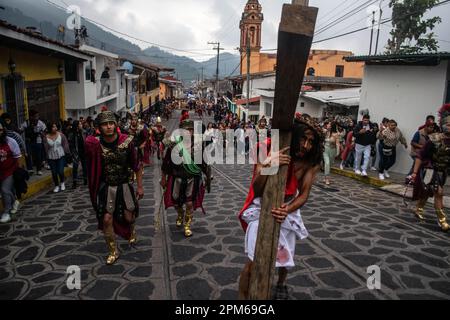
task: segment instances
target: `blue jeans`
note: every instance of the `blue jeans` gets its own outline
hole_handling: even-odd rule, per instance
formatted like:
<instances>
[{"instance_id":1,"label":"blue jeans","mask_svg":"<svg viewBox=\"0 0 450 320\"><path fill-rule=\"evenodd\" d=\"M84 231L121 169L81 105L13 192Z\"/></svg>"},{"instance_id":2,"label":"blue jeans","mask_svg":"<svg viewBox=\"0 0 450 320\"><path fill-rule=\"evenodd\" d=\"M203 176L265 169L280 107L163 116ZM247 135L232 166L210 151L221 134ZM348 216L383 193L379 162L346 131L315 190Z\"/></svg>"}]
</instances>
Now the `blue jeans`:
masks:
<instances>
[{"instance_id":1,"label":"blue jeans","mask_svg":"<svg viewBox=\"0 0 450 320\"><path fill-rule=\"evenodd\" d=\"M59 186L62 182L63 184L65 179L64 177L64 173L65 159L64 157L57 160L48 160L48 163L51 169L53 181L54 181L55 186Z\"/></svg>"},{"instance_id":2,"label":"blue jeans","mask_svg":"<svg viewBox=\"0 0 450 320\"><path fill-rule=\"evenodd\" d=\"M362 145L356 144L355 147L355 160L354 167L355 171L360 169L360 167L362 171L367 171L368 166L369 166L371 151L371 145L364 146ZM362 166L361 164L361 159L364 154L364 158Z\"/></svg>"},{"instance_id":3,"label":"blue jeans","mask_svg":"<svg viewBox=\"0 0 450 320\"><path fill-rule=\"evenodd\" d=\"M14 186L14 180L12 175L1 181L0 181L2 200L4 209L3 213L6 214L10 214L10 212L16 199L16 196Z\"/></svg>"}]
</instances>

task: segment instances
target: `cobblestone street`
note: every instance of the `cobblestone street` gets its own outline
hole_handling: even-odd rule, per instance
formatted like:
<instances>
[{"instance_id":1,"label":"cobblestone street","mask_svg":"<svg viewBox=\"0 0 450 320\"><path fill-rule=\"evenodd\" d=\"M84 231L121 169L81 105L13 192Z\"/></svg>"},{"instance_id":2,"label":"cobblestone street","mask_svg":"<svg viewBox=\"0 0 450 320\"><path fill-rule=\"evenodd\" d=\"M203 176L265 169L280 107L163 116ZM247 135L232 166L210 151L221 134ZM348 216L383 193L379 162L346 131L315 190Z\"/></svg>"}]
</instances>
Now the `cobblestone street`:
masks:
<instances>
[{"instance_id":1,"label":"cobblestone street","mask_svg":"<svg viewBox=\"0 0 450 320\"><path fill-rule=\"evenodd\" d=\"M182 230L175 227L176 212L172 209L161 212L161 230L154 230L155 215L160 209L159 167L153 165L145 171L145 197L141 204L138 231L139 243L131 249L125 240L120 241L121 256L115 266L104 266L107 249L101 234L97 229L96 219L90 203L87 188L83 187L55 195L51 193L42 194L24 203L15 222L0 226L0 299L237 299L239 273L247 259L244 253L244 234L236 217L243 204L251 178L251 167L247 165L219 165L215 167L212 193L206 195L204 206L207 212L205 216L198 210L194 218L192 238L185 239ZM318 178L308 202L302 211L304 221L311 237L297 244L296 267L289 273L290 299L450 299L450 236L440 231L432 207L426 208L426 222L419 224L411 209L405 208L402 198L340 176L333 176L333 185L325 187ZM72 265L79 265L82 271L81 290L70 291L66 285L66 269ZM381 269L381 290L368 290L367 285L367 266L378 265ZM167 126L173 129L179 120L174 117Z\"/></svg>"}]
</instances>

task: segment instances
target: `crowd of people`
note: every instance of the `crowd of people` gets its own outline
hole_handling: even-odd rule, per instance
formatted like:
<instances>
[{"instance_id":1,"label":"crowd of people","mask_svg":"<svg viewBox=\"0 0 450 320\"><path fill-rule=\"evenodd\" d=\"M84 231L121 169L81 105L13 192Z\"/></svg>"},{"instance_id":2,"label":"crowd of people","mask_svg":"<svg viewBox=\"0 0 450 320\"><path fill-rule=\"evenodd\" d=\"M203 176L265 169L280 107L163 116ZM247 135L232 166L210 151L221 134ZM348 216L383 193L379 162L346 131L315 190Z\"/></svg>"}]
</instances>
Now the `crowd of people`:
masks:
<instances>
[{"instance_id":1,"label":"crowd of people","mask_svg":"<svg viewBox=\"0 0 450 320\"><path fill-rule=\"evenodd\" d=\"M343 170L348 167L353 169L356 174L367 178L369 168L373 171L378 171L378 176L381 181L391 177L389 171L396 163L397 157L397 147L400 143L405 149L408 149L408 142L399 128L396 120L392 119L384 118L380 124L372 122L369 115L363 115L362 120L355 124L351 118L339 117L330 121L325 121L323 127L326 137L324 160L325 168L326 184L330 184L329 177L329 163L333 164L336 160L340 160L340 169ZM436 123L434 116L431 115L426 118L425 124L419 127L417 131L410 141L412 162L412 166L414 166L414 161L428 140L430 135L440 132L440 128ZM407 179L411 178L412 168L408 175Z\"/></svg>"},{"instance_id":2,"label":"crowd of people","mask_svg":"<svg viewBox=\"0 0 450 320\"><path fill-rule=\"evenodd\" d=\"M130 113L122 120L114 113L105 109L94 119L68 120L61 124L53 122L43 123L35 111L30 112L30 120L16 128L7 114L2 115L0 123L0 179L4 211L0 222L9 222L20 206L18 199L25 189L17 183L16 175L29 173L26 169L30 163L35 165L37 175L46 164L51 168L56 193L65 191L64 168L69 162L74 164L73 188L77 188L78 168L82 168L84 183L88 185L92 205L97 217L99 230L103 232L109 253L106 259L106 265L113 265L120 256L116 236L124 238L132 245L137 243L136 220L139 216L139 200L144 199L143 176L145 166L150 164L150 156L153 150L162 159L160 184L163 190L163 202L166 209L173 207L177 211L176 228L182 228L185 238L193 237L192 225L195 211L200 208L204 213L203 202L206 192L211 190L211 166L205 160L200 164L194 163L194 147L191 143L195 126L188 110L194 111L201 117L207 112L215 120L204 127L204 134L212 136L210 143L220 140L217 135L229 129L242 132L234 135L234 141L224 140L224 145L246 138L245 130L268 131L267 137L258 141L257 149L265 148L269 151L272 141L272 122L264 117L257 122L242 121L220 101L191 100L180 104L176 102L166 103L164 112L169 112L175 108L183 109L179 127L189 132L191 139L181 137L166 140L168 133L161 120L162 111L155 114L142 114ZM320 122L305 114L296 113L291 130L292 139L290 147L268 154L268 158L255 164L247 198L238 216L245 233L245 252L248 258L239 279L239 297L248 299L263 198L269 176L262 174L264 168L275 166L287 166L287 178L283 204L270 212L273 218L280 226L280 236L277 251L278 282L276 288L276 299L284 299L289 295L286 284L288 269L295 266L296 240L308 237L308 232L301 216L301 209L307 202L316 177L323 168L326 184L330 184L330 170L337 158L341 158L341 169L349 165L358 175L367 176L368 167L378 171L380 179L389 178L389 169L396 163L396 148L399 143L407 148L408 144L395 120L385 118L379 126L366 113L358 123L347 117L338 117ZM430 115L411 140L413 165L408 178L414 186L413 199L417 201L415 214L419 220L424 220L424 208L429 197L434 197L438 223L443 232L450 230L443 206L443 192L450 169L450 103L439 109L439 123ZM175 151L184 160L180 163L172 158ZM26 160L21 162L22 154Z\"/></svg>"},{"instance_id":3,"label":"crowd of people","mask_svg":"<svg viewBox=\"0 0 450 320\"><path fill-rule=\"evenodd\" d=\"M29 119L19 125L15 125L11 116L7 113L3 113L0 118L0 133L3 137L2 142L0 168L1 174L0 178L4 211L0 219L1 223L11 222L19 208L21 194L26 193L26 183L32 175L43 176L45 169L50 170L54 185L53 193L58 193L66 190L65 175L65 168L69 166L73 167L72 174L72 189L76 189L81 184L88 185L88 172L85 148L85 142L88 137L100 135L98 122L92 117L81 117L75 120L71 118L59 121L48 121L41 119L38 111L30 110ZM144 164L149 166L151 154L159 150L166 133L166 129L162 125L161 115L170 119L173 110L178 107L178 102L173 99L160 101L161 107L148 112L134 113L129 113L121 119L116 113L118 124L118 131L135 135L139 139L143 139L139 144L141 157L145 159ZM17 191L19 183L23 185L24 192ZM104 106L102 111L107 110Z\"/></svg>"}]
</instances>

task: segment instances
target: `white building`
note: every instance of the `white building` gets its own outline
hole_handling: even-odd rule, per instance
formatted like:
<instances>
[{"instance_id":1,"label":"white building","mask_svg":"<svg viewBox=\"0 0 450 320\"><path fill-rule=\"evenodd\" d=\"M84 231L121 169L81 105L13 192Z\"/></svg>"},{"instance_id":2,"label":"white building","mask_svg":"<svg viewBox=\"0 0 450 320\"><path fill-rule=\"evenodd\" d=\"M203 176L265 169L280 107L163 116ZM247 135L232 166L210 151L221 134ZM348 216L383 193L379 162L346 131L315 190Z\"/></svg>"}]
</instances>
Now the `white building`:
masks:
<instances>
[{"instance_id":1,"label":"white building","mask_svg":"<svg viewBox=\"0 0 450 320\"><path fill-rule=\"evenodd\" d=\"M329 91L308 91L300 93L297 105L296 112L309 115L312 117L320 119L331 118L337 115L350 116L356 119L358 111L361 88L348 88ZM265 116L267 118L273 118L274 94L274 90L257 90L261 97L259 115L259 117Z\"/></svg>"},{"instance_id":2,"label":"white building","mask_svg":"<svg viewBox=\"0 0 450 320\"><path fill-rule=\"evenodd\" d=\"M299 89L299 98L296 112L306 113L316 118L321 118L331 117L335 115L348 115L356 118L358 110L361 85L361 79L351 78L305 76L303 83L303 87ZM247 79L245 75L234 77L229 79L232 84L233 90L233 94L239 99L235 101L237 106L237 112L241 119L248 119L257 120L263 116L267 118L273 118L273 112L274 96L276 77L276 72L263 72L250 75L249 88L251 104L248 111L246 107L247 89ZM260 102L258 109L254 105L258 97ZM300 95L301 90L306 91Z\"/></svg>"},{"instance_id":3,"label":"white building","mask_svg":"<svg viewBox=\"0 0 450 320\"><path fill-rule=\"evenodd\" d=\"M120 67L119 56L109 52L85 45L79 47L79 49L93 56L88 62L73 64L66 64L65 69L65 83L64 81L66 95L65 100L65 106L68 117L77 118L82 117L93 116L100 112L102 106L106 106L110 111L119 112L126 108L125 75L125 70ZM101 77L106 67L109 67L109 80L102 80ZM102 94L102 84L104 82Z\"/></svg>"},{"instance_id":4,"label":"white building","mask_svg":"<svg viewBox=\"0 0 450 320\"><path fill-rule=\"evenodd\" d=\"M347 57L345 61L361 61L366 62L360 104L360 110L368 110L371 116L372 121L379 123L384 117L396 120L407 141L410 141L419 126L423 125L428 114L437 116L438 109L445 103L450 101L450 53L438 53L434 54L394 55ZM412 161L409 155L410 149L406 150L400 145L397 149L397 162L391 171L407 174L412 165Z\"/></svg>"}]
</instances>

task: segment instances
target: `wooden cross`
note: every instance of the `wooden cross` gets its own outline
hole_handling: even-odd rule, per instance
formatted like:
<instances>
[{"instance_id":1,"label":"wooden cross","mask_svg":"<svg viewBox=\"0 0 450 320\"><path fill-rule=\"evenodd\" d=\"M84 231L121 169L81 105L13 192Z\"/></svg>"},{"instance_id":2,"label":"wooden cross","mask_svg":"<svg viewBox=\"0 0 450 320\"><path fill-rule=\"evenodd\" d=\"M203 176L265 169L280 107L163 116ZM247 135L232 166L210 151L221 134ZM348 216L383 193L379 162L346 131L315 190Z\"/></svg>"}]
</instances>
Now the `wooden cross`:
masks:
<instances>
[{"instance_id":1,"label":"wooden cross","mask_svg":"<svg viewBox=\"0 0 450 320\"><path fill-rule=\"evenodd\" d=\"M318 8L308 7L308 0L292 0L292 4L284 4L278 37L277 68L272 129L279 129L279 150L291 145L291 131L296 108L310 52L318 12ZM262 199L262 205L253 267L251 271L249 293L249 300L271 300L271 289L273 281L280 233L280 224L276 223L271 213L271 209L280 207L284 200L284 193L286 184L288 168L285 166L279 170L277 175L269 176L266 183Z\"/></svg>"}]
</instances>

